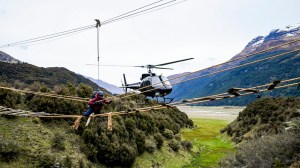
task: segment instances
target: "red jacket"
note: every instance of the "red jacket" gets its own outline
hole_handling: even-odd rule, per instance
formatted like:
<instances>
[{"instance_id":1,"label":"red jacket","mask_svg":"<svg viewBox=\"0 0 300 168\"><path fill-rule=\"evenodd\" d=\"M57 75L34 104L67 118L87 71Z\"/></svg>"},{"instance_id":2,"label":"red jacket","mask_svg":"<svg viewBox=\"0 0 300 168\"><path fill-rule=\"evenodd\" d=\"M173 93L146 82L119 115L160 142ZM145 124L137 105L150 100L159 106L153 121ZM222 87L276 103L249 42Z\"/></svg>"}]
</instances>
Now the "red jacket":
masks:
<instances>
[{"instance_id":1,"label":"red jacket","mask_svg":"<svg viewBox=\"0 0 300 168\"><path fill-rule=\"evenodd\" d=\"M104 103L106 104L110 104L111 102L111 101L103 97L99 97L97 93L95 97L96 98L91 99L88 103L88 104L90 107L91 109L92 107L93 112L98 113L100 113L100 111Z\"/></svg>"}]
</instances>

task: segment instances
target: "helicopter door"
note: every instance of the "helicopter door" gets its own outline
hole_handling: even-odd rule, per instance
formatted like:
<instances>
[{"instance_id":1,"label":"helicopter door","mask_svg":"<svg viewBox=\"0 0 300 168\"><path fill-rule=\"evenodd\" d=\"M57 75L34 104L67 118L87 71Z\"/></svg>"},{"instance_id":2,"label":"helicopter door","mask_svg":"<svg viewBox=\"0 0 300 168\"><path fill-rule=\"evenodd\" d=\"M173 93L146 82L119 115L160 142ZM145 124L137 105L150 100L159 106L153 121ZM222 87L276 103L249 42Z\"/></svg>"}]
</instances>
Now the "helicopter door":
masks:
<instances>
[{"instance_id":1,"label":"helicopter door","mask_svg":"<svg viewBox=\"0 0 300 168\"><path fill-rule=\"evenodd\" d=\"M162 76L159 76L160 81L165 88L166 89L172 89L172 87L169 81L166 77Z\"/></svg>"},{"instance_id":2,"label":"helicopter door","mask_svg":"<svg viewBox=\"0 0 300 168\"><path fill-rule=\"evenodd\" d=\"M166 77L160 76L154 76L156 77L152 77L152 83L153 87L154 87L158 89L170 89L172 88L170 83Z\"/></svg>"}]
</instances>

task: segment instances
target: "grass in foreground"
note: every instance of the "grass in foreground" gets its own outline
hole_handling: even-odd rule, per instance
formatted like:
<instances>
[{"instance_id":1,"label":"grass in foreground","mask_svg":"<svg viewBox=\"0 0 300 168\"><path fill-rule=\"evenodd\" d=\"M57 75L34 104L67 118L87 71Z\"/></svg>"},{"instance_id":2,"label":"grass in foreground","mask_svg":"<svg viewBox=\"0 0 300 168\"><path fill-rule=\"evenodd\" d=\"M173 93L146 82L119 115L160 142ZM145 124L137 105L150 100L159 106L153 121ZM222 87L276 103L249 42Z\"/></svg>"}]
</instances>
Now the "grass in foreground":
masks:
<instances>
[{"instance_id":1,"label":"grass in foreground","mask_svg":"<svg viewBox=\"0 0 300 168\"><path fill-rule=\"evenodd\" d=\"M39 119L33 118L18 117L10 119L4 117L0 117L0 144L4 145L12 143L16 145L5 148L0 150L0 155L10 151L19 152L18 156L14 159L10 159L9 161L5 161L0 157L0 167L6 168L23 167L49 167L53 166L53 162L62 164L66 167L78 167L80 161L84 163L81 164L87 164L88 162L85 156L81 153L80 148L80 144L83 143L78 135L74 134L72 128L65 122L57 122L41 123ZM15 146L18 149L10 149ZM57 139L54 145L53 144L55 138Z\"/></svg>"},{"instance_id":2,"label":"grass in foreground","mask_svg":"<svg viewBox=\"0 0 300 168\"><path fill-rule=\"evenodd\" d=\"M190 141L194 144L193 150L195 153L191 163L183 167L203 167L207 168L214 167L218 167L218 163L220 159L224 157L228 152L234 152L234 147L229 138L223 135L220 135L219 131L223 128L229 123L228 121L211 119L204 119L194 118L193 120L194 124L198 126L193 129L184 129L181 133L184 140Z\"/></svg>"}]
</instances>

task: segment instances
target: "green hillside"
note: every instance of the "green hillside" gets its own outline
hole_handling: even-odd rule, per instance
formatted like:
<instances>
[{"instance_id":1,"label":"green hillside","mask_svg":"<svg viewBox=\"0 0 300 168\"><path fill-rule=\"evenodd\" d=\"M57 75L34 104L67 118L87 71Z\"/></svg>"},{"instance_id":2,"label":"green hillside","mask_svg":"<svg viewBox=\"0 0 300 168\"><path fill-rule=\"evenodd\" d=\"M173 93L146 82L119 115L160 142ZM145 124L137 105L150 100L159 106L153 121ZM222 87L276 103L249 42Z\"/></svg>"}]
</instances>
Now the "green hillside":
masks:
<instances>
[{"instance_id":1,"label":"green hillside","mask_svg":"<svg viewBox=\"0 0 300 168\"><path fill-rule=\"evenodd\" d=\"M211 76L185 82L174 86L174 89L172 93L169 97L174 97L176 101L188 98L201 97L226 92L229 88L236 87L251 87L268 83L272 82L275 80L282 80L291 78L295 77L299 77L300 71L300 56L299 51L295 53L291 53L279 58L272 59L254 64L228 71L217 74ZM251 95L238 98L215 101L210 103L206 103L206 105L246 105L255 100L258 95ZM261 94L262 97L266 97L270 96L274 97L281 96L295 96L299 95L299 91L296 88L292 87L291 88L276 90L269 92ZM269 57L275 55L279 53L283 53L285 51L279 51L275 52L271 52L257 55L241 62L238 64L241 64L263 58ZM216 69L209 69L211 70L199 73L192 76L198 76L212 72Z\"/></svg>"},{"instance_id":2,"label":"green hillside","mask_svg":"<svg viewBox=\"0 0 300 168\"><path fill-rule=\"evenodd\" d=\"M290 167L299 167L300 163L299 161L300 151L300 98L269 98L259 100L252 103L238 115L237 119L231 123L221 131L231 136L234 142L238 143L237 152L234 154L227 156L221 163L221 167L229 167L227 168L236 167L288 167L294 165Z\"/></svg>"},{"instance_id":3,"label":"green hillside","mask_svg":"<svg viewBox=\"0 0 300 168\"><path fill-rule=\"evenodd\" d=\"M74 85L77 86L81 83L91 86L94 90L100 88L94 83L84 77L73 72L65 68L59 67L44 68L25 63L17 63L15 64L0 62L0 82L5 82L11 84L12 84L16 81L30 85L34 83L35 82L39 82L44 84L50 88L54 88L55 85L60 85L69 83ZM102 88L105 92L107 92L106 90Z\"/></svg>"},{"instance_id":4,"label":"green hillside","mask_svg":"<svg viewBox=\"0 0 300 168\"><path fill-rule=\"evenodd\" d=\"M181 112L176 108L167 108L169 109L154 110L119 116L113 116L113 132L107 131L107 118L94 118L88 127L84 127L88 118L82 118L81 123L77 131L70 128L74 121L70 119L48 119L9 117L0 116L0 165L4 165L9 168L22 166L27 167L96 167L105 165L111 167L117 166L130 167L135 161L137 157L148 154L159 153L166 151L170 155L184 160L184 157L191 157L189 151L192 146L190 142L181 140L180 129L193 127L193 122L189 119L185 113ZM79 103L67 100L58 100L51 98L22 94L0 89L0 105L22 108L35 111L43 111L51 113L72 114L80 114L87 109L86 103ZM156 105L155 101L149 101L141 95L124 99L113 97L108 98L114 101L110 105L104 106L103 112L109 112ZM135 102L145 102L145 104L139 104Z\"/></svg>"}]
</instances>

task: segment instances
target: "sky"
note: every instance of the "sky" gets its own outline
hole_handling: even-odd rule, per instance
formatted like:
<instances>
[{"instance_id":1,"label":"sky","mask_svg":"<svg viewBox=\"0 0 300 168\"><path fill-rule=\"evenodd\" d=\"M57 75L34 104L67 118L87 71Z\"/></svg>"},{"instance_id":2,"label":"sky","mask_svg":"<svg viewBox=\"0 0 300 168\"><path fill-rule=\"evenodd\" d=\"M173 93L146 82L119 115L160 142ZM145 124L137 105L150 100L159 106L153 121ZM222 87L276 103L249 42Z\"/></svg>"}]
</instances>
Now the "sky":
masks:
<instances>
[{"instance_id":1,"label":"sky","mask_svg":"<svg viewBox=\"0 0 300 168\"><path fill-rule=\"evenodd\" d=\"M255 37L268 34L271 30L295 24L300 23L300 0L295 0L188 0L176 5L132 18L127 19L109 24L100 27L100 64L108 65L112 64L123 65L137 65L158 64L188 58L196 58L192 60L167 66L169 68L174 68L174 70L154 70L155 73L167 76L174 74L199 70L228 60L238 53ZM156 0L132 0L128 1L120 0L40 0L0 0L0 45L19 41L59 32L83 26L95 24L94 19L106 20L129 11L154 2ZM22 61L42 67L64 67L77 73L97 79L98 73L96 66L89 66L85 64L97 64L97 28L60 39L48 41L40 44L14 47L2 48L0 50ZM118 67L100 67L100 79L109 83L120 86L123 72L125 73L128 83L138 82L141 74L147 72L147 69Z\"/></svg>"}]
</instances>

